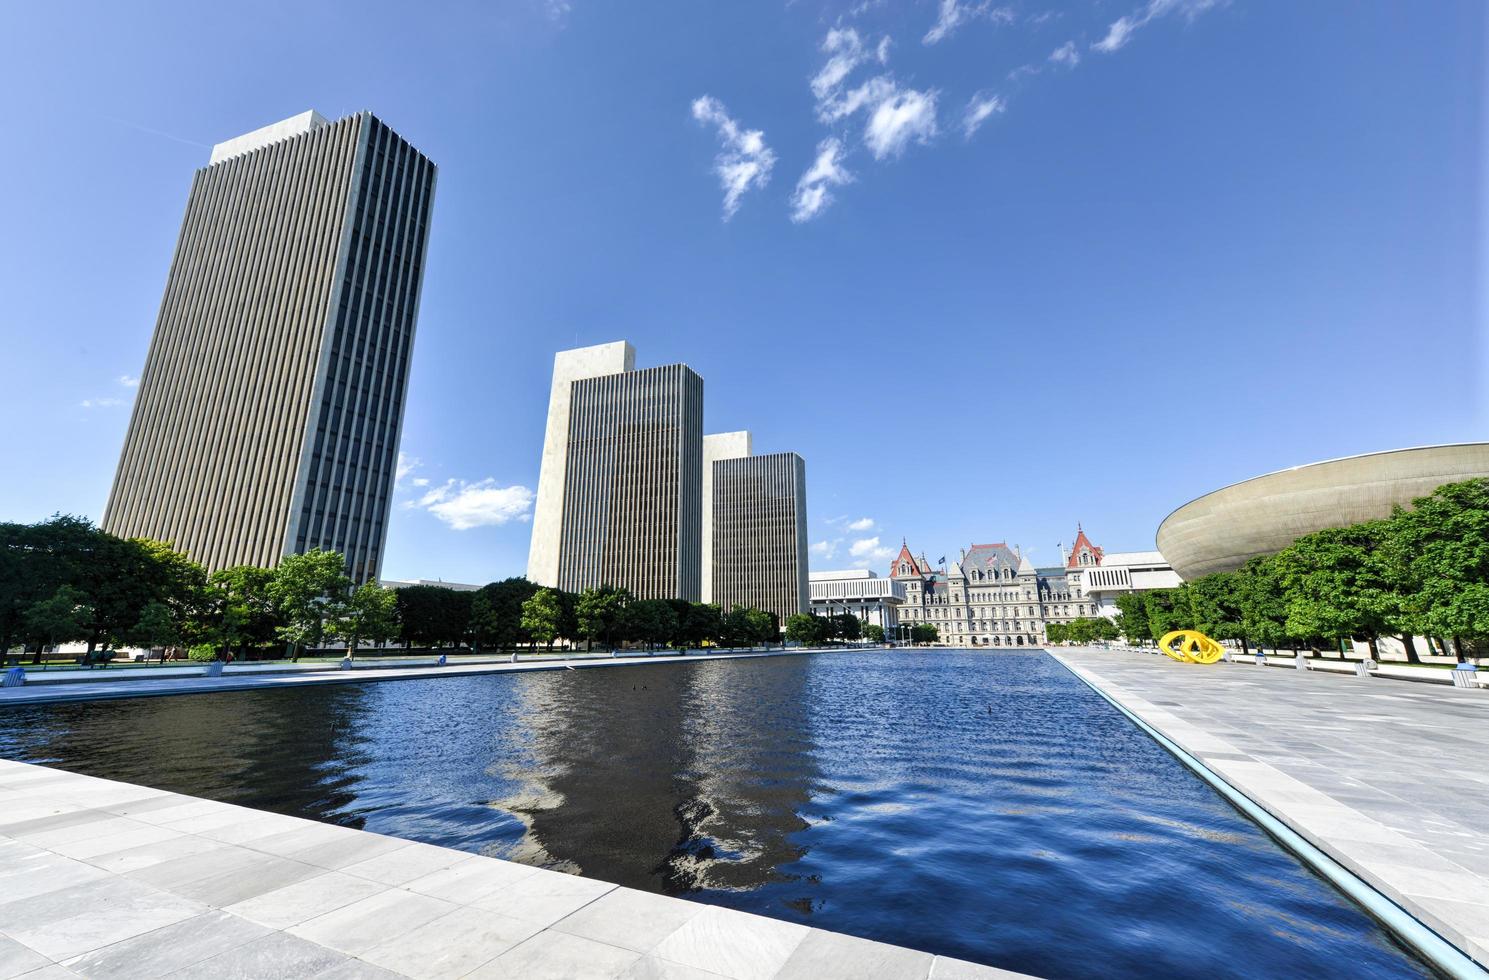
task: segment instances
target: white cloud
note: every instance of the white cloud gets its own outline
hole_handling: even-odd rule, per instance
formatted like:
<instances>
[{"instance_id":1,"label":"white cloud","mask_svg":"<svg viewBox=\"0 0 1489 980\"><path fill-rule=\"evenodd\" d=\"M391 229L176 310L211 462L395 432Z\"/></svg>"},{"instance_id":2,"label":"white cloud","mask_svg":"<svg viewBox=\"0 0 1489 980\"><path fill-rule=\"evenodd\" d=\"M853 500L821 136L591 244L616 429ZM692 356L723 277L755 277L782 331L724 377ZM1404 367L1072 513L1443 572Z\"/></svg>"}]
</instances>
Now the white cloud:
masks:
<instances>
[{"instance_id":1,"label":"white cloud","mask_svg":"<svg viewBox=\"0 0 1489 980\"><path fill-rule=\"evenodd\" d=\"M1048 60L1053 63L1065 65L1072 68L1079 64L1080 55L1073 41L1067 41L1064 45L1054 50L1049 56Z\"/></svg>"},{"instance_id":2,"label":"white cloud","mask_svg":"<svg viewBox=\"0 0 1489 980\"><path fill-rule=\"evenodd\" d=\"M117 380L119 385L130 388L134 388L138 386L140 380L137 376L121 375Z\"/></svg>"},{"instance_id":3,"label":"white cloud","mask_svg":"<svg viewBox=\"0 0 1489 980\"><path fill-rule=\"evenodd\" d=\"M767 184L776 158L764 141L763 131L742 129L718 99L706 95L694 100L691 108L693 116L698 122L715 126L723 148L714 160L714 170L724 191L723 218L727 222L738 209L741 197L752 187L762 187Z\"/></svg>"},{"instance_id":4,"label":"white cloud","mask_svg":"<svg viewBox=\"0 0 1489 980\"><path fill-rule=\"evenodd\" d=\"M84 399L78 405L84 409L105 408L117 407L127 404L126 400L115 397L102 397L98 398Z\"/></svg>"},{"instance_id":5,"label":"white cloud","mask_svg":"<svg viewBox=\"0 0 1489 980\"><path fill-rule=\"evenodd\" d=\"M554 22L560 24L564 23L572 10L571 0L543 0L543 8L548 17Z\"/></svg>"},{"instance_id":6,"label":"white cloud","mask_svg":"<svg viewBox=\"0 0 1489 980\"><path fill-rule=\"evenodd\" d=\"M401 484L404 478L422 465L422 460L400 451L398 454L395 473L395 486Z\"/></svg>"},{"instance_id":7,"label":"white cloud","mask_svg":"<svg viewBox=\"0 0 1489 980\"><path fill-rule=\"evenodd\" d=\"M1092 49L1106 53L1115 52L1126 45L1136 31L1155 19L1173 13L1179 13L1191 21L1205 11L1222 5L1229 0L1149 0L1145 5L1131 14L1120 17L1109 26L1107 34L1100 40L1091 45Z\"/></svg>"},{"instance_id":8,"label":"white cloud","mask_svg":"<svg viewBox=\"0 0 1489 980\"><path fill-rule=\"evenodd\" d=\"M1008 7L994 7L989 0L976 3L967 3L962 0L940 0L937 21L922 39L924 44L933 45L949 37L960 26L975 19L985 18L996 23L1011 23L1015 18L1013 10Z\"/></svg>"},{"instance_id":9,"label":"white cloud","mask_svg":"<svg viewBox=\"0 0 1489 980\"><path fill-rule=\"evenodd\" d=\"M411 481L412 486L417 487L427 487L430 483L430 479L421 477L420 478L416 478Z\"/></svg>"},{"instance_id":10,"label":"white cloud","mask_svg":"<svg viewBox=\"0 0 1489 980\"><path fill-rule=\"evenodd\" d=\"M964 134L967 138L971 137L986 119L994 114L1003 112L1006 107L1005 99L998 95L985 95L979 92L970 99L963 113L962 125Z\"/></svg>"},{"instance_id":11,"label":"white cloud","mask_svg":"<svg viewBox=\"0 0 1489 980\"><path fill-rule=\"evenodd\" d=\"M849 548L849 554L853 561L854 567L865 568L886 562L893 558L895 553L894 549L882 545L878 536L854 540Z\"/></svg>"},{"instance_id":12,"label":"white cloud","mask_svg":"<svg viewBox=\"0 0 1489 980\"><path fill-rule=\"evenodd\" d=\"M854 28L834 28L829 30L822 43L821 50L828 55L828 60L810 82L811 89L818 102L820 117L822 105L835 95L850 73L869 58L859 34Z\"/></svg>"},{"instance_id":13,"label":"white cloud","mask_svg":"<svg viewBox=\"0 0 1489 980\"><path fill-rule=\"evenodd\" d=\"M840 540L824 540L812 543L809 547L810 554L814 557L824 559L832 559L836 555Z\"/></svg>"},{"instance_id":14,"label":"white cloud","mask_svg":"<svg viewBox=\"0 0 1489 980\"><path fill-rule=\"evenodd\" d=\"M936 114L936 91L897 90L873 109L864 132L864 141L877 160L900 155L907 144L912 141L925 144L937 135Z\"/></svg>"},{"instance_id":15,"label":"white cloud","mask_svg":"<svg viewBox=\"0 0 1489 980\"><path fill-rule=\"evenodd\" d=\"M864 517L846 524L847 529L852 531L861 532L872 530L876 527L876 523L872 518Z\"/></svg>"},{"instance_id":16,"label":"white cloud","mask_svg":"<svg viewBox=\"0 0 1489 980\"><path fill-rule=\"evenodd\" d=\"M408 506L427 510L454 530L465 530L481 526L502 525L514 520L530 521L534 497L533 491L523 486L500 487L491 478L471 483L463 480L451 479L441 486L431 489L416 501L409 502Z\"/></svg>"},{"instance_id":17,"label":"white cloud","mask_svg":"<svg viewBox=\"0 0 1489 980\"><path fill-rule=\"evenodd\" d=\"M798 223L810 220L832 203L833 199L830 188L852 182L853 177L842 165L844 151L840 140L830 136L819 143L813 165L799 179L792 197L792 221Z\"/></svg>"}]
</instances>

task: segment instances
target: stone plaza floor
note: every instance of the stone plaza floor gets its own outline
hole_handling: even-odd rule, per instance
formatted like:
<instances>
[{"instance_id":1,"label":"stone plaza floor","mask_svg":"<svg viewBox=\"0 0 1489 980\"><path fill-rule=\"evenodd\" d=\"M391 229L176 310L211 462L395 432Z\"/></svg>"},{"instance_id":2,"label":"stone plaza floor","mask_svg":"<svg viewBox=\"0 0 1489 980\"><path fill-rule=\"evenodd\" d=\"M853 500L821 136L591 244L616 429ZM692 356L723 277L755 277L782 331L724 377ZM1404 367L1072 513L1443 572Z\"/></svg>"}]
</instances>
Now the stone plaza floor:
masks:
<instances>
[{"instance_id":1,"label":"stone plaza floor","mask_svg":"<svg viewBox=\"0 0 1489 980\"><path fill-rule=\"evenodd\" d=\"M285 978L653 978L657 980L827 980L874 977L889 980L990 980L1017 974L751 914L652 894L593 880L454 850L23 763L0 761L0 978Z\"/></svg>"},{"instance_id":2,"label":"stone plaza floor","mask_svg":"<svg viewBox=\"0 0 1489 980\"><path fill-rule=\"evenodd\" d=\"M1161 656L1127 651L1077 648L1052 651L1061 662L1196 758L1231 785L1481 965L1489 964L1489 692L1312 671L1224 663L1212 665L1182 664Z\"/></svg>"}]
</instances>

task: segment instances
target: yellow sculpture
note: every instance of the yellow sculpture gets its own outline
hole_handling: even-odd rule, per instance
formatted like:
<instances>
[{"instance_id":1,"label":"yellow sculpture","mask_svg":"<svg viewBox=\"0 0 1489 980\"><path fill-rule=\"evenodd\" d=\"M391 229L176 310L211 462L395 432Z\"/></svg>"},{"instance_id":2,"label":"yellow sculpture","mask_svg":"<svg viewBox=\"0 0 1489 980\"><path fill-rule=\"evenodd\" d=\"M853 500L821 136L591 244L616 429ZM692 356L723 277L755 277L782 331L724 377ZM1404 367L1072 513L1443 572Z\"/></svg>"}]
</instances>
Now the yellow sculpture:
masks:
<instances>
[{"instance_id":1,"label":"yellow sculpture","mask_svg":"<svg viewBox=\"0 0 1489 980\"><path fill-rule=\"evenodd\" d=\"M1158 641L1161 651L1176 661L1190 663L1211 664L1220 660L1224 652L1223 648L1219 643L1200 632L1195 630L1176 630L1166 634Z\"/></svg>"}]
</instances>

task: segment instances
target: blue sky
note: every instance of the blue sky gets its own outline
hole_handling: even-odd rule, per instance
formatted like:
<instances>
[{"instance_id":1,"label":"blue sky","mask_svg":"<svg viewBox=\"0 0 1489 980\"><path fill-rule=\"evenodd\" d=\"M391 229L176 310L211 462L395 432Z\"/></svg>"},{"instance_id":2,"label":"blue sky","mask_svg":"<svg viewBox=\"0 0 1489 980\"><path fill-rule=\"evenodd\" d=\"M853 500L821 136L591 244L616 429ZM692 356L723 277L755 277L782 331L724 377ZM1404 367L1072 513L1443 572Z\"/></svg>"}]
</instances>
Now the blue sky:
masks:
<instances>
[{"instance_id":1,"label":"blue sky","mask_svg":"<svg viewBox=\"0 0 1489 980\"><path fill-rule=\"evenodd\" d=\"M668 3L515 0L492 4L268 3L242 14L220 4L8 4L0 14L0 79L7 133L0 174L7 195L0 247L0 341L7 384L0 443L0 519L32 521L58 511L101 517L191 179L214 143L313 107L329 117L370 108L435 160L441 170L402 447L410 461L394 510L384 574L479 582L524 571L529 536L522 488L535 488L553 351L629 338L642 366L685 361L706 378L707 430L753 429L757 451L796 450L807 459L815 568L884 562L903 536L934 558L975 541L1008 540L1048 563L1079 522L1108 550L1147 549L1164 514L1194 495L1262 472L1343 454L1485 437L1485 6L1479 1L1180 0Z\"/></svg>"}]
</instances>

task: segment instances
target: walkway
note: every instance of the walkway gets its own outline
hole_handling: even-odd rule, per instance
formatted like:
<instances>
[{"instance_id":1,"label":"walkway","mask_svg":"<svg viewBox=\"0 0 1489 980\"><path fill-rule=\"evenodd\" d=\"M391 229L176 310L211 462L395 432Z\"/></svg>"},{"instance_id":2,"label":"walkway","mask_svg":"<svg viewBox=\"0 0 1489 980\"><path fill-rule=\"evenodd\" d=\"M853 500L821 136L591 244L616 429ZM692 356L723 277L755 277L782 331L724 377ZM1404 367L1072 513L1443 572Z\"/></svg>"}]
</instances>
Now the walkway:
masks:
<instances>
[{"instance_id":1,"label":"walkway","mask_svg":"<svg viewBox=\"0 0 1489 980\"><path fill-rule=\"evenodd\" d=\"M115 668L60 672L28 671L28 683L22 687L0 688L0 706L204 693L321 684L337 684L541 670L689 663L708 660L789 656L855 650L859 648L817 649L790 648L774 650L691 652L686 658L667 652L616 657L583 655L567 658L537 658L511 663L509 657L494 659L452 660L444 667L435 666L432 659L357 661L356 669L342 670L334 664L238 664L227 666L220 677L204 677L204 665Z\"/></svg>"},{"instance_id":2,"label":"walkway","mask_svg":"<svg viewBox=\"0 0 1489 980\"><path fill-rule=\"evenodd\" d=\"M1053 655L1083 678L1199 760L1235 788L1482 965L1489 960L1489 695L1471 690L1358 678L1316 671L1268 670L1238 664L1190 665L1152 654L1090 649L1061 649Z\"/></svg>"},{"instance_id":3,"label":"walkway","mask_svg":"<svg viewBox=\"0 0 1489 980\"><path fill-rule=\"evenodd\" d=\"M732 910L698 904L468 853L27 764L0 760L0 976L45 980L68 977L274 978L629 978L826 980L869 977L911 980L991 980L1016 974Z\"/></svg>"}]
</instances>

